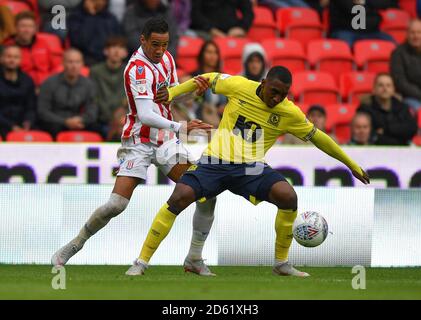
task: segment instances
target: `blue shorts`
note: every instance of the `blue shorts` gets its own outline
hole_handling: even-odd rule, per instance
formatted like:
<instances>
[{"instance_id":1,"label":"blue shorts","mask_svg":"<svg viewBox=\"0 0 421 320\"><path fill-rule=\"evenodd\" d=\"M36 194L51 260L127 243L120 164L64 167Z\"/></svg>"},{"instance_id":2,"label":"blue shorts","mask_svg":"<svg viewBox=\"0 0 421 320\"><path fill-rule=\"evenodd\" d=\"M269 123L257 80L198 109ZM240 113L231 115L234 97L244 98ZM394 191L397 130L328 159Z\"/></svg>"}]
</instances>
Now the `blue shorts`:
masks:
<instances>
[{"instance_id":1,"label":"blue shorts","mask_svg":"<svg viewBox=\"0 0 421 320\"><path fill-rule=\"evenodd\" d=\"M197 164L191 166L184 174L178 182L188 185L193 188L196 196L196 200L209 199L214 197L226 190L230 191L245 198L254 204L257 204L262 201L269 201L269 195L272 185L279 181L287 181L280 173L264 163L243 163L239 164L221 163L216 163L218 159L203 156Z\"/></svg>"}]
</instances>

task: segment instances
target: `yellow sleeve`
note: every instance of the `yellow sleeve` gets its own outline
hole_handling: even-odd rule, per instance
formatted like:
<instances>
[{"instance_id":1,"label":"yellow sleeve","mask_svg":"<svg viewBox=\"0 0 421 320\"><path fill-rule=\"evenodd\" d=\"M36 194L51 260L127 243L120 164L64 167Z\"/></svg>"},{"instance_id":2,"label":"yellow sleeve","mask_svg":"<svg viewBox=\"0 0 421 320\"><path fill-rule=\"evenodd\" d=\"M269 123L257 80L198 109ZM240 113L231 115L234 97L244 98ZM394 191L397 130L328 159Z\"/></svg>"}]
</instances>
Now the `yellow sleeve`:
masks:
<instances>
[{"instance_id":1,"label":"yellow sleeve","mask_svg":"<svg viewBox=\"0 0 421 320\"><path fill-rule=\"evenodd\" d=\"M203 77L209 79L209 83L211 87L213 93L221 94L229 97L235 93L244 78L239 76L231 76L227 74L215 73L207 73L199 75ZM168 88L169 94L169 101L171 101L175 98L183 94L189 93L194 91L198 88L194 82L194 78L193 78L181 84L170 88Z\"/></svg>"},{"instance_id":2,"label":"yellow sleeve","mask_svg":"<svg viewBox=\"0 0 421 320\"><path fill-rule=\"evenodd\" d=\"M288 120L287 127L287 131L291 134L304 141L309 141L315 133L316 129L312 123L306 119L306 117L302 111L296 106L291 102L292 106L288 106L292 113Z\"/></svg>"},{"instance_id":3,"label":"yellow sleeve","mask_svg":"<svg viewBox=\"0 0 421 320\"><path fill-rule=\"evenodd\" d=\"M363 175L362 171L358 164L347 155L339 146L335 141L321 130L317 130L311 139L311 140L314 145L321 150L330 156L340 161L346 165L350 169L356 171L361 175Z\"/></svg>"}]
</instances>

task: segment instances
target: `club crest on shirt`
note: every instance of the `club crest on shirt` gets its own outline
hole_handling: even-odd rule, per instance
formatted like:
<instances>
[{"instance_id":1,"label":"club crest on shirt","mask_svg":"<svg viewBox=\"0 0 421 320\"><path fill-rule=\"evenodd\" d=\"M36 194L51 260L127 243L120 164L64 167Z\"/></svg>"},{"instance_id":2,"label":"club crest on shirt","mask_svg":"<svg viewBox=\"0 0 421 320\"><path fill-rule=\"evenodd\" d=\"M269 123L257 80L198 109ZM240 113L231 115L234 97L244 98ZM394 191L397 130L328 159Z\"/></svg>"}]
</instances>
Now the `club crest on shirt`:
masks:
<instances>
[{"instance_id":1,"label":"club crest on shirt","mask_svg":"<svg viewBox=\"0 0 421 320\"><path fill-rule=\"evenodd\" d=\"M272 125L274 126L278 126L280 120L280 116L276 114L274 114L272 113L269 117L268 121L267 122Z\"/></svg>"},{"instance_id":2,"label":"club crest on shirt","mask_svg":"<svg viewBox=\"0 0 421 320\"><path fill-rule=\"evenodd\" d=\"M132 169L134 165L134 161L133 160L129 160L127 163L126 168L127 170L131 170Z\"/></svg>"},{"instance_id":3,"label":"club crest on shirt","mask_svg":"<svg viewBox=\"0 0 421 320\"><path fill-rule=\"evenodd\" d=\"M138 74L141 75L142 75L142 74L144 71L144 67L142 66L138 66L137 69Z\"/></svg>"}]
</instances>

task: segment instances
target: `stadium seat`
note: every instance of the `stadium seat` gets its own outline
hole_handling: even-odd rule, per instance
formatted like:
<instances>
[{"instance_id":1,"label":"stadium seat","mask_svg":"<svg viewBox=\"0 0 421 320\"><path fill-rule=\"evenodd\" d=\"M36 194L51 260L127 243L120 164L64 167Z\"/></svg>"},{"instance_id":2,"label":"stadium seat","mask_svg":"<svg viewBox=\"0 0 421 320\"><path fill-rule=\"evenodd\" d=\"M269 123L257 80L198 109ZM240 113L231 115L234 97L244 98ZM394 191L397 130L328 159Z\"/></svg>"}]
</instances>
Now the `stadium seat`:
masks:
<instances>
[{"instance_id":1,"label":"stadium seat","mask_svg":"<svg viewBox=\"0 0 421 320\"><path fill-rule=\"evenodd\" d=\"M410 15L405 11L397 9L388 9L380 12L382 19L382 21L380 25L380 29L385 32L391 35L398 43L402 43L406 40L407 30L410 20Z\"/></svg>"},{"instance_id":2,"label":"stadium seat","mask_svg":"<svg viewBox=\"0 0 421 320\"><path fill-rule=\"evenodd\" d=\"M413 143L417 146L421 147L421 135L416 135L418 136L415 136L412 140Z\"/></svg>"},{"instance_id":3,"label":"stadium seat","mask_svg":"<svg viewBox=\"0 0 421 320\"><path fill-rule=\"evenodd\" d=\"M294 79L292 85L291 92L297 102L303 104L301 103L313 104L313 103L325 105L327 104L338 103L339 94L335 80L331 74L323 72L318 72L304 71L302 72L298 72L293 75Z\"/></svg>"},{"instance_id":4,"label":"stadium seat","mask_svg":"<svg viewBox=\"0 0 421 320\"><path fill-rule=\"evenodd\" d=\"M6 139L6 141L11 142L52 142L53 140L52 136L47 132L35 130L31 130L29 131L13 131L8 133Z\"/></svg>"},{"instance_id":5,"label":"stadium seat","mask_svg":"<svg viewBox=\"0 0 421 320\"><path fill-rule=\"evenodd\" d=\"M191 73L197 70L198 66L198 56L201 48L204 42L202 38L194 37L182 36L179 41L177 49L177 58L176 62L177 66L183 69L187 73Z\"/></svg>"},{"instance_id":6,"label":"stadium seat","mask_svg":"<svg viewBox=\"0 0 421 320\"><path fill-rule=\"evenodd\" d=\"M299 41L287 39L281 39L267 39L262 42L262 45L266 52L268 59L272 66L278 65L282 65L286 67L293 73L305 70L307 65L306 58L303 47Z\"/></svg>"},{"instance_id":7,"label":"stadium seat","mask_svg":"<svg viewBox=\"0 0 421 320\"><path fill-rule=\"evenodd\" d=\"M368 72L372 72L376 73L383 72L389 72L389 62L390 56L392 52L395 48L395 44L389 41L379 40L360 40L355 42L354 47L354 55L357 66Z\"/></svg>"},{"instance_id":8,"label":"stadium seat","mask_svg":"<svg viewBox=\"0 0 421 320\"><path fill-rule=\"evenodd\" d=\"M57 142L102 142L103 140L101 136L97 133L96 132L84 131L65 131L58 133L56 139Z\"/></svg>"},{"instance_id":9,"label":"stadium seat","mask_svg":"<svg viewBox=\"0 0 421 320\"><path fill-rule=\"evenodd\" d=\"M372 91L374 81L376 74L367 72L346 72L340 75L339 87L342 99L348 103L357 102L360 96L364 94L370 94Z\"/></svg>"},{"instance_id":10,"label":"stadium seat","mask_svg":"<svg viewBox=\"0 0 421 320\"><path fill-rule=\"evenodd\" d=\"M36 37L44 39L48 43L50 51L52 52L53 62L54 66L56 67L61 65L62 64L63 54L64 52L60 38L56 35L55 34L39 32Z\"/></svg>"},{"instance_id":11,"label":"stadium seat","mask_svg":"<svg viewBox=\"0 0 421 320\"><path fill-rule=\"evenodd\" d=\"M242 63L242 55L244 46L249 43L249 39L245 38L224 37L218 37L214 39L220 49L222 61L223 61L223 68L224 72L231 74L239 74L243 68Z\"/></svg>"},{"instance_id":12,"label":"stadium seat","mask_svg":"<svg viewBox=\"0 0 421 320\"><path fill-rule=\"evenodd\" d=\"M8 7L14 15L16 15L21 12L26 11L32 11L30 6L24 2L19 1L7 0L0 0L0 5L4 5Z\"/></svg>"},{"instance_id":13,"label":"stadium seat","mask_svg":"<svg viewBox=\"0 0 421 320\"><path fill-rule=\"evenodd\" d=\"M317 11L307 8L289 7L291 8L281 8L276 11L276 21L278 30L287 38L291 39L295 39L301 42L305 46L309 41L323 37L323 28Z\"/></svg>"},{"instance_id":14,"label":"stadium seat","mask_svg":"<svg viewBox=\"0 0 421 320\"><path fill-rule=\"evenodd\" d=\"M261 42L263 39L276 38L276 26L274 18L272 12L269 8L256 6L253 10L254 12L254 17L252 25L248 33L247 37L253 41Z\"/></svg>"},{"instance_id":15,"label":"stadium seat","mask_svg":"<svg viewBox=\"0 0 421 320\"><path fill-rule=\"evenodd\" d=\"M321 40L314 40L310 41L307 48L308 50L308 60L310 64L315 70L320 71L327 72L333 75L338 84L340 75L340 74L347 71L352 71L354 67L354 62L350 47L348 45L345 41L329 39L325 39Z\"/></svg>"},{"instance_id":16,"label":"stadium seat","mask_svg":"<svg viewBox=\"0 0 421 320\"><path fill-rule=\"evenodd\" d=\"M399 4L400 8L409 13L412 19L417 17L417 8L416 10L417 3L416 5L417 0L399 0Z\"/></svg>"},{"instance_id":17,"label":"stadium seat","mask_svg":"<svg viewBox=\"0 0 421 320\"><path fill-rule=\"evenodd\" d=\"M346 143L350 140L351 136L350 127L351 122L357 108L358 108L358 104L329 104L325 106L327 115L326 129L334 134L338 143L342 144Z\"/></svg>"},{"instance_id":18,"label":"stadium seat","mask_svg":"<svg viewBox=\"0 0 421 320\"><path fill-rule=\"evenodd\" d=\"M417 116L418 122L417 120L418 124L418 127L421 131L421 107L418 111Z\"/></svg>"}]
</instances>

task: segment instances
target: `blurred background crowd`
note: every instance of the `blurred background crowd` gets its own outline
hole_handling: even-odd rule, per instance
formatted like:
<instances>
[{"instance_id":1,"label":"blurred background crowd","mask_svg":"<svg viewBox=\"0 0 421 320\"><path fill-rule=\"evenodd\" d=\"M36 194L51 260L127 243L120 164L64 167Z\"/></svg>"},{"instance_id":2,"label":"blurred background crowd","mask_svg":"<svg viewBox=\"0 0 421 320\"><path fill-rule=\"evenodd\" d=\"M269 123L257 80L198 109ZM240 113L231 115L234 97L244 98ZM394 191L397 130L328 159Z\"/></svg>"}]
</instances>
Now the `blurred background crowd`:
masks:
<instances>
[{"instance_id":1,"label":"blurred background crowd","mask_svg":"<svg viewBox=\"0 0 421 320\"><path fill-rule=\"evenodd\" d=\"M263 79L268 69L274 65L284 65L293 72L293 83L290 96L316 126L328 132L338 143L357 145L421 145L421 8L421 0L193 0L0 0L0 141L119 141L127 110L123 79L125 64L130 56L140 45L139 39L145 21L152 16L163 16L170 24L170 43L168 49L175 58L180 83L200 73L219 72L242 75L257 82ZM177 121L197 118L218 127L227 99L223 96L213 94L210 90L200 97L189 97L173 106L174 117ZM352 22L357 13L352 12L354 5L363 5L366 11L362 29L356 29ZM65 28L55 28L54 20L58 18L54 5L61 5L66 9ZM278 141L284 144L298 144L303 142L287 134Z\"/></svg>"}]
</instances>

